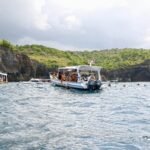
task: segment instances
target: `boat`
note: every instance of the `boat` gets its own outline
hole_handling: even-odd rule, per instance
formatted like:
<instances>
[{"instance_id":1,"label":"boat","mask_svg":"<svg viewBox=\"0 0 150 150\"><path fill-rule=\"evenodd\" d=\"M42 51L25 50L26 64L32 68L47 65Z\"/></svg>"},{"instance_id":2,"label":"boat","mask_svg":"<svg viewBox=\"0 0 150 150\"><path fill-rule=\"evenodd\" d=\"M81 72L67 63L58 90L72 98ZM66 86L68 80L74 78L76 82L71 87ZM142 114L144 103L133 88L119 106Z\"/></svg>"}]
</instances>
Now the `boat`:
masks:
<instances>
[{"instance_id":1,"label":"boat","mask_svg":"<svg viewBox=\"0 0 150 150\"><path fill-rule=\"evenodd\" d=\"M32 78L28 81L31 82L50 82L50 79L46 79L36 78Z\"/></svg>"},{"instance_id":2,"label":"boat","mask_svg":"<svg viewBox=\"0 0 150 150\"><path fill-rule=\"evenodd\" d=\"M4 73L0 72L0 83L4 83L8 82L7 73Z\"/></svg>"},{"instance_id":3,"label":"boat","mask_svg":"<svg viewBox=\"0 0 150 150\"><path fill-rule=\"evenodd\" d=\"M71 88L83 90L99 90L102 84L101 80L101 76L100 74L101 68L97 66L81 65L79 66L71 66L59 68L58 69L57 73L50 73L50 77L52 85L57 86L59 86L67 88Z\"/></svg>"}]
</instances>

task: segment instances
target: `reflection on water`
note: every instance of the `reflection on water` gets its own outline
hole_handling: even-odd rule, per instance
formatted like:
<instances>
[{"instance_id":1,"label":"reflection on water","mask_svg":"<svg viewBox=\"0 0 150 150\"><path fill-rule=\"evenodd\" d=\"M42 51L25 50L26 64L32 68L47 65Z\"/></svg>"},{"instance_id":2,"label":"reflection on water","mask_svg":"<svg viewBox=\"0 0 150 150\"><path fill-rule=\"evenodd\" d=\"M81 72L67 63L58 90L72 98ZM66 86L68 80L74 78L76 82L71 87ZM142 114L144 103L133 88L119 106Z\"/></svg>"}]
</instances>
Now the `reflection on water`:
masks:
<instances>
[{"instance_id":1,"label":"reflection on water","mask_svg":"<svg viewBox=\"0 0 150 150\"><path fill-rule=\"evenodd\" d=\"M33 83L24 82L20 83L15 83L1 84L0 87L0 150L6 150L10 149L14 150L27 149L71 149L75 150L80 149L91 150L89 149L112 150L145 150L150 149L150 96L149 91L150 87L150 83L140 83L140 85L136 83L121 83L113 84L109 87L103 84L103 90L90 93L86 91L69 90L57 87L53 87L48 83Z\"/></svg>"}]
</instances>

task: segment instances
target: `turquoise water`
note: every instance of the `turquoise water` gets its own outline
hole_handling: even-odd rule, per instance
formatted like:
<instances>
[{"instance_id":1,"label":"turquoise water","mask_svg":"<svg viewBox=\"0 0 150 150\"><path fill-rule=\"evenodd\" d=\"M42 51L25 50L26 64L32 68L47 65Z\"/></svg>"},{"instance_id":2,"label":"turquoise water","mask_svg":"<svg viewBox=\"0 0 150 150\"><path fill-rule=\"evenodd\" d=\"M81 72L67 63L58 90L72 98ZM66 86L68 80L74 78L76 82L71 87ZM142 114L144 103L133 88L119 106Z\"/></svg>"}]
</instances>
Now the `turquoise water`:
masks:
<instances>
[{"instance_id":1,"label":"turquoise water","mask_svg":"<svg viewBox=\"0 0 150 150\"><path fill-rule=\"evenodd\" d=\"M18 83L0 84L0 150L63 150L61 149L68 150L123 150L150 150L150 83L122 83L112 84L110 88L106 83L101 91L97 92L89 93L85 91L69 90L51 86L50 83Z\"/></svg>"}]
</instances>

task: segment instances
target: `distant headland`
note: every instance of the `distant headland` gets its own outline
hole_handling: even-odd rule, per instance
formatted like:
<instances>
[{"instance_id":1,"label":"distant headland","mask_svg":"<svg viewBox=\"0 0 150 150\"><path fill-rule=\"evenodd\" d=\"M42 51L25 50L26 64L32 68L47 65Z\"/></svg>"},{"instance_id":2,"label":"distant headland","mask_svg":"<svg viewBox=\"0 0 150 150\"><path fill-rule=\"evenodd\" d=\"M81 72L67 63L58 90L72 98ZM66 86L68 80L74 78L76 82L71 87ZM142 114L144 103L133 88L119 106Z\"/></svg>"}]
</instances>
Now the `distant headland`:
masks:
<instances>
[{"instance_id":1,"label":"distant headland","mask_svg":"<svg viewBox=\"0 0 150 150\"><path fill-rule=\"evenodd\" d=\"M107 80L130 81L150 81L150 50L140 49L133 49L128 48L122 49L98 50L88 51L64 51L40 45L26 45L22 46L16 45L11 44L8 40L0 40L0 71L8 73L8 81L28 81L30 78L35 77L48 78L49 72L55 70L60 66L81 65L88 64L90 60L94 60L96 66L102 66L102 74L103 80Z\"/></svg>"}]
</instances>

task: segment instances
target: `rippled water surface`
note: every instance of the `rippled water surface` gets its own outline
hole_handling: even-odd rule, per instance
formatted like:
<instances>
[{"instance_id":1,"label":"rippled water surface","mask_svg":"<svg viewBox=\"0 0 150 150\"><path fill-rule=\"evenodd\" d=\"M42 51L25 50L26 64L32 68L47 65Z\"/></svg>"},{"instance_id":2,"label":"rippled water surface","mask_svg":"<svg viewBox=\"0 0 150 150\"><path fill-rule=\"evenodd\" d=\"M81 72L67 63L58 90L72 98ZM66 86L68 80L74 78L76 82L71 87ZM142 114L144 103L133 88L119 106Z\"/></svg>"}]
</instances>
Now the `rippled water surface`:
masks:
<instances>
[{"instance_id":1,"label":"rippled water surface","mask_svg":"<svg viewBox=\"0 0 150 150\"><path fill-rule=\"evenodd\" d=\"M63 149L82 150L150 150L150 83L122 83L112 84L110 88L106 85L103 85L103 89L100 91L91 93L83 91L71 90L51 86L50 83L18 83L0 84L0 150L41 150L59 150Z\"/></svg>"}]
</instances>

